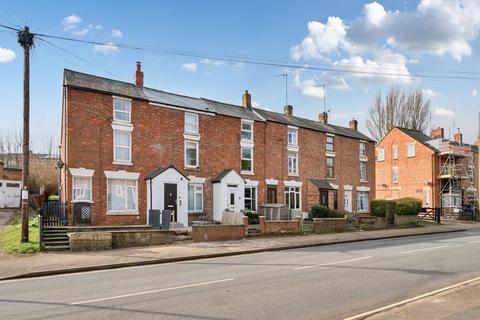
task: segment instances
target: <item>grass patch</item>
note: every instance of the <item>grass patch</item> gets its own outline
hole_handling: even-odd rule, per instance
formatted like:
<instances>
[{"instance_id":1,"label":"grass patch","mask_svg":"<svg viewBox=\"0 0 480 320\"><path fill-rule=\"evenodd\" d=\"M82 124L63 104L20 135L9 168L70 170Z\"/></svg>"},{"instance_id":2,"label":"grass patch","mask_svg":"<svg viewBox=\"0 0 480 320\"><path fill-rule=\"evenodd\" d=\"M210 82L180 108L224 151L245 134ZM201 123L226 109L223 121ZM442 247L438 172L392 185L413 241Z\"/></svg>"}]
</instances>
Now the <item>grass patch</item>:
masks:
<instances>
[{"instance_id":1,"label":"grass patch","mask_svg":"<svg viewBox=\"0 0 480 320\"><path fill-rule=\"evenodd\" d=\"M29 220L29 242L25 243L20 243L21 235L21 223L20 214L15 214L8 225L4 229L2 234L0 234L0 250L1 250L9 254L18 255L27 255L34 254L40 251L39 240L38 218L32 216Z\"/></svg>"}]
</instances>

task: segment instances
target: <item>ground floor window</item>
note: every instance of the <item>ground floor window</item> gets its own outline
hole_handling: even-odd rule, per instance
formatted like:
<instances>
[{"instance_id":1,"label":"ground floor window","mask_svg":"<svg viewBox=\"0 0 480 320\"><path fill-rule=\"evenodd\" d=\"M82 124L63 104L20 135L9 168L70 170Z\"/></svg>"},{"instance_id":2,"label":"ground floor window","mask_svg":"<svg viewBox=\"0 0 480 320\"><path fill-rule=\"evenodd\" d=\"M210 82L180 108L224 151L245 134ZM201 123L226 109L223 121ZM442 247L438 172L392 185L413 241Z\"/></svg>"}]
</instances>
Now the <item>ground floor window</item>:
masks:
<instances>
[{"instance_id":1,"label":"ground floor window","mask_svg":"<svg viewBox=\"0 0 480 320\"><path fill-rule=\"evenodd\" d=\"M244 204L245 210L253 211L255 211L257 210L256 201L256 187L248 187L248 186L244 188L244 194L245 206Z\"/></svg>"},{"instance_id":2,"label":"ground floor window","mask_svg":"<svg viewBox=\"0 0 480 320\"><path fill-rule=\"evenodd\" d=\"M107 182L108 204L107 204L109 212L138 212L137 201L137 180L112 179L108 179Z\"/></svg>"},{"instance_id":3,"label":"ground floor window","mask_svg":"<svg viewBox=\"0 0 480 320\"><path fill-rule=\"evenodd\" d=\"M92 195L91 191L92 185L92 181L91 177L78 177L74 176L73 179L73 201L91 201L92 199Z\"/></svg>"},{"instance_id":4,"label":"ground floor window","mask_svg":"<svg viewBox=\"0 0 480 320\"><path fill-rule=\"evenodd\" d=\"M369 193L364 191L361 191L357 192L357 212L368 212L369 208L368 203Z\"/></svg>"},{"instance_id":5,"label":"ground floor window","mask_svg":"<svg viewBox=\"0 0 480 320\"><path fill-rule=\"evenodd\" d=\"M300 187L285 187L285 199L286 203L290 209L301 209L301 194Z\"/></svg>"},{"instance_id":6,"label":"ground floor window","mask_svg":"<svg viewBox=\"0 0 480 320\"><path fill-rule=\"evenodd\" d=\"M188 211L191 212L203 212L203 186L199 184L190 184L188 188Z\"/></svg>"}]
</instances>

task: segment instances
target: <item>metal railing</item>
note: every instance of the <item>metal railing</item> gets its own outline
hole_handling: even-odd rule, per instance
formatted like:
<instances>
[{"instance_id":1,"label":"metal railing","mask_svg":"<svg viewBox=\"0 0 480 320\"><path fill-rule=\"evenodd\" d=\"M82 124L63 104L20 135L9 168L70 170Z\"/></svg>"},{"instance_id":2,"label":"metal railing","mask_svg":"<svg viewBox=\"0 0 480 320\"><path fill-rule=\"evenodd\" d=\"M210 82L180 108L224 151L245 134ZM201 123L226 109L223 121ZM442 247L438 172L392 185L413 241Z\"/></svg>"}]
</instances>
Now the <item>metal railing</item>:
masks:
<instances>
[{"instance_id":1,"label":"metal railing","mask_svg":"<svg viewBox=\"0 0 480 320\"><path fill-rule=\"evenodd\" d=\"M40 214L42 217L42 226L65 226L68 224L67 213L67 203L59 202L45 202L40 210Z\"/></svg>"}]
</instances>

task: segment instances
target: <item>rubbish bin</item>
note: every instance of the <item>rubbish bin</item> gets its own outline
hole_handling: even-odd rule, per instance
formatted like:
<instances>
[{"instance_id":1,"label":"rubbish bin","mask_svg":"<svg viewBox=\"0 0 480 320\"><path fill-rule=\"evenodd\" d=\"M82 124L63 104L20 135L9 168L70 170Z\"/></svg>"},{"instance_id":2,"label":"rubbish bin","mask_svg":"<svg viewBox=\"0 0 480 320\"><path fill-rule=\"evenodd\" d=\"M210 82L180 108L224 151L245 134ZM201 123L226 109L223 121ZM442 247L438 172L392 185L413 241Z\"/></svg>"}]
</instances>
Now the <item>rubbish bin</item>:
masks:
<instances>
[{"instance_id":1,"label":"rubbish bin","mask_svg":"<svg viewBox=\"0 0 480 320\"><path fill-rule=\"evenodd\" d=\"M162 213L161 222L162 220L161 229L164 230L169 230L170 228L171 215L172 211L170 210L163 210Z\"/></svg>"},{"instance_id":2,"label":"rubbish bin","mask_svg":"<svg viewBox=\"0 0 480 320\"><path fill-rule=\"evenodd\" d=\"M159 230L160 228L160 220L161 210L151 209L149 211L149 225L152 226L153 229Z\"/></svg>"}]
</instances>

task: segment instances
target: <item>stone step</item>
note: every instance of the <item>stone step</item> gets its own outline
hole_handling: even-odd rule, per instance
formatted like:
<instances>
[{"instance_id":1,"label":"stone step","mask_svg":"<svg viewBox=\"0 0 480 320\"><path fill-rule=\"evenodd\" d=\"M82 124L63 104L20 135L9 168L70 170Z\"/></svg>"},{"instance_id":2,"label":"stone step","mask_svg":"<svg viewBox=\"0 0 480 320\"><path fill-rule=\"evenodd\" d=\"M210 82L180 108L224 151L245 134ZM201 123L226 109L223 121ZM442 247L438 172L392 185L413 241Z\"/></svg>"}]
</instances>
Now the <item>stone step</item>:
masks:
<instances>
[{"instance_id":1,"label":"stone step","mask_svg":"<svg viewBox=\"0 0 480 320\"><path fill-rule=\"evenodd\" d=\"M65 251L70 250L70 249L69 245L55 245L53 246L49 245L45 245L44 248L45 251Z\"/></svg>"},{"instance_id":2,"label":"stone step","mask_svg":"<svg viewBox=\"0 0 480 320\"><path fill-rule=\"evenodd\" d=\"M67 241L68 243L69 239L68 237L43 237L43 242L58 241Z\"/></svg>"},{"instance_id":3,"label":"stone step","mask_svg":"<svg viewBox=\"0 0 480 320\"><path fill-rule=\"evenodd\" d=\"M67 240L50 240L48 241L43 241L46 246L58 246L69 245L69 241Z\"/></svg>"}]
</instances>

